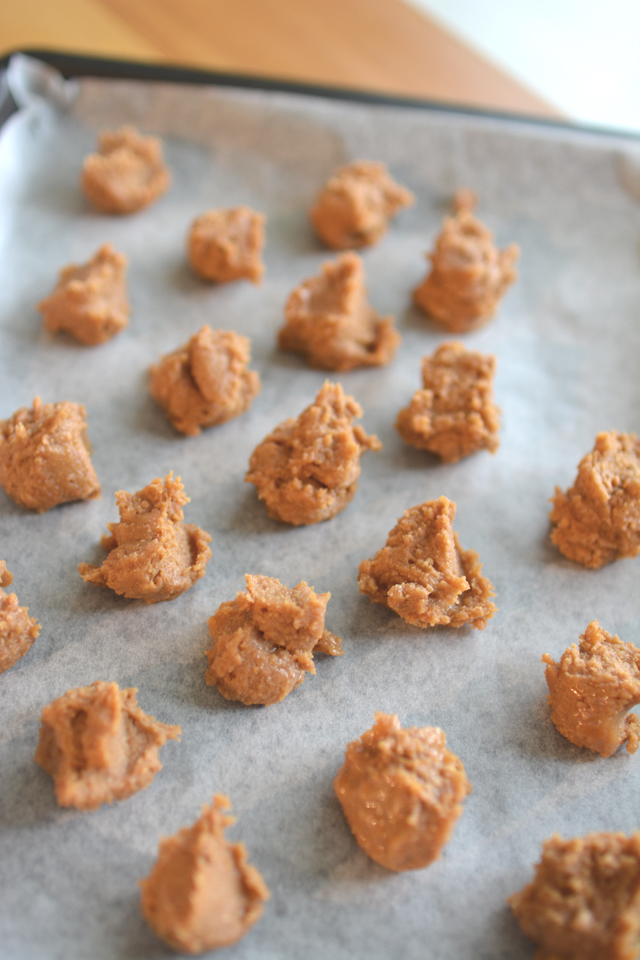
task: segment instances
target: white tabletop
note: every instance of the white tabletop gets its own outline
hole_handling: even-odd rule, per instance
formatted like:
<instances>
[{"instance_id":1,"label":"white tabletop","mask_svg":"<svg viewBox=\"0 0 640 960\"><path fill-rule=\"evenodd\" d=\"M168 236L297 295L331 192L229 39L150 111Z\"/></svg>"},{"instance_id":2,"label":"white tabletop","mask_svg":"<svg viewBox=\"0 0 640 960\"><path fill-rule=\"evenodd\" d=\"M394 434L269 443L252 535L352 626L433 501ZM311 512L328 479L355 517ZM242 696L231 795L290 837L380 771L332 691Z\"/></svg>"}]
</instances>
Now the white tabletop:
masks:
<instances>
[{"instance_id":1,"label":"white tabletop","mask_svg":"<svg viewBox=\"0 0 640 960\"><path fill-rule=\"evenodd\" d=\"M482 0L409 0L412 4L456 33L462 39L574 120L585 123L632 130L640 133L640 57L637 52L640 33L640 3L636 0L549 0Z\"/></svg>"}]
</instances>

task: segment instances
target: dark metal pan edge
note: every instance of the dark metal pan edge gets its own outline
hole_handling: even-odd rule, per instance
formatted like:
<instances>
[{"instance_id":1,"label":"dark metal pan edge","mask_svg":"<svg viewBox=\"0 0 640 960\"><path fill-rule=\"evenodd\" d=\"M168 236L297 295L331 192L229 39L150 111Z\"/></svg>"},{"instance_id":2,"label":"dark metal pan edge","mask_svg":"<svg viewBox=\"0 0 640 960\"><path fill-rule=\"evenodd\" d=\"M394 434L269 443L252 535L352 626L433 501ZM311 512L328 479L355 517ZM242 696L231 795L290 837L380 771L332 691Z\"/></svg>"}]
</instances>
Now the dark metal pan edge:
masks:
<instances>
[{"instance_id":1,"label":"dark metal pan edge","mask_svg":"<svg viewBox=\"0 0 640 960\"><path fill-rule=\"evenodd\" d=\"M640 142L640 134L633 131L578 124L563 120L513 112L484 109L422 98L372 92L358 89L269 78L257 75L207 70L162 64L88 56L36 48L10 51L0 59L0 72L5 71L11 57L19 53L40 60L58 70L65 78L90 77L184 83L198 85L206 84L289 93L376 105L409 108L528 124L538 127L622 138Z\"/></svg>"}]
</instances>

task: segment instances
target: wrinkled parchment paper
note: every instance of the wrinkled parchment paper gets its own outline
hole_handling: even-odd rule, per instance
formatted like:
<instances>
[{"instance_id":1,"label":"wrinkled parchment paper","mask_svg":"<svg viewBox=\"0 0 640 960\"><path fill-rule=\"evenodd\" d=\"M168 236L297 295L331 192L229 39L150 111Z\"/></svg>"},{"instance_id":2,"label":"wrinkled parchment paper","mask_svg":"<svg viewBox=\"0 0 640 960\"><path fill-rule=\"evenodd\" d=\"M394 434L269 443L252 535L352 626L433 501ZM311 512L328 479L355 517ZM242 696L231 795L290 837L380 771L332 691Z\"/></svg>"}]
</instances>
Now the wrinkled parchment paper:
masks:
<instances>
[{"instance_id":1,"label":"wrinkled parchment paper","mask_svg":"<svg viewBox=\"0 0 640 960\"><path fill-rule=\"evenodd\" d=\"M59 507L41 516L24 511L0 492L0 554L16 577L12 588L43 626L30 654L0 678L0 957L4 960L149 960L170 955L140 917L137 881L148 874L161 838L194 821L215 791L230 795L238 821L228 836L242 840L273 893L263 917L243 941L220 955L239 958L521 960L533 956L505 901L528 881L545 837L640 827L640 759L622 750L606 761L567 742L550 723L541 654L559 655L592 620L640 645L640 560L624 560L593 572L561 558L548 541L548 500L557 484L566 489L599 430L640 430L640 223L638 146L633 141L491 119L282 93L91 79L68 85L23 63L13 65L13 84L23 108L3 129L0 144L0 419L35 398L85 403L103 499ZM274 346L288 291L329 257L310 231L306 213L317 189L336 166L355 157L382 160L418 197L379 245L363 253L371 301L380 314L394 314L404 342L390 367L344 373L340 381L364 408L363 426L384 441L382 453L364 455L358 496L335 520L297 529L270 520L244 476L251 450L275 425L310 404L326 376ZM493 322L463 342L498 356L496 395L503 412L501 448L447 467L403 444L392 424L419 384L420 359L447 337L410 306L410 292L425 274L424 256L459 185L478 191L480 214L502 244L521 244L520 276ZM394 876L370 861L353 840L331 786L347 743L372 725L375 711L396 712L404 725L440 725L465 766L474 790L441 860L424 870ZM182 741L162 748L163 769L146 792L91 814L56 807L51 779L33 762L41 709L63 691L100 679L138 688L142 709L183 729ZM317 673L279 705L256 709L229 702L204 683L209 615L243 588L245 571L275 576L290 587L301 579L331 594L326 625L344 638L344 658L317 658ZM484 631L438 629L421 632L357 593L357 565L381 547L403 509L443 494L458 503L455 527L465 548L476 549L497 592L499 612ZM213 554L206 577L175 602L146 606L85 584L76 571L79 561L100 561L99 539L116 515L114 490L135 490L173 469L191 497L185 516L211 533ZM206 323L250 336L264 389L245 416L190 439L176 434L148 393L147 367ZM44 331L35 304L50 292L61 265L85 261L106 240L129 257L130 327L106 345L90 349ZM78 190L79 169L100 129L127 123L163 137L174 185L155 206L130 218L108 217L91 211ZM267 215L266 277L261 287L242 282L215 288L192 276L184 259L186 228L206 208L248 203Z\"/></svg>"}]
</instances>

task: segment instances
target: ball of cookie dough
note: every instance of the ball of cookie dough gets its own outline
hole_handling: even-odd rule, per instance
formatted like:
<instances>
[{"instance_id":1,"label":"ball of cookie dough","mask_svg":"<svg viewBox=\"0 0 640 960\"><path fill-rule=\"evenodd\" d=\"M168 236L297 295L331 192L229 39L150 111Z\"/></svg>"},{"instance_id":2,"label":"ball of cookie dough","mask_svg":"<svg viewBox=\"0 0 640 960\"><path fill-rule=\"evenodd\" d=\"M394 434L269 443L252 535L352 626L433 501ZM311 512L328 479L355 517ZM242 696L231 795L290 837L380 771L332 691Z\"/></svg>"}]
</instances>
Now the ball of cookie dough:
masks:
<instances>
[{"instance_id":1,"label":"ball of cookie dough","mask_svg":"<svg viewBox=\"0 0 640 960\"><path fill-rule=\"evenodd\" d=\"M69 401L43 404L36 396L32 409L21 408L8 420L0 421L0 486L20 506L40 512L44 512L59 504L100 497L101 489L90 459L90 445L88 440L85 407Z\"/></svg>"},{"instance_id":2,"label":"ball of cookie dough","mask_svg":"<svg viewBox=\"0 0 640 960\"><path fill-rule=\"evenodd\" d=\"M460 200L463 192L458 192L455 215L445 219L433 253L428 255L432 268L423 282L413 293L416 306L451 332L466 332L482 326L494 315L501 299L508 287L518 277L514 265L519 255L519 247L515 243L500 251L496 248L491 231L471 213L471 206L475 201L472 195L465 202Z\"/></svg>"},{"instance_id":3,"label":"ball of cookie dough","mask_svg":"<svg viewBox=\"0 0 640 960\"><path fill-rule=\"evenodd\" d=\"M628 714L628 710L640 702L640 650L631 643L625 643L601 628L598 621L592 621L580 638L579 648L575 643L564 652L557 664L547 653L541 658L547 665L545 670L553 721L559 732L577 746L586 747L607 758L626 742L628 753L635 753L640 742L640 720L636 714Z\"/></svg>"},{"instance_id":4,"label":"ball of cookie dough","mask_svg":"<svg viewBox=\"0 0 640 960\"><path fill-rule=\"evenodd\" d=\"M462 812L462 802L471 790L462 762L446 748L446 737L442 730L432 727L402 729L398 716L376 713L374 726L359 739L347 744L345 760L334 781L335 791L357 842L372 859L387 869L398 871L423 868L440 857L442 849L451 837L455 824Z\"/></svg>"},{"instance_id":5,"label":"ball of cookie dough","mask_svg":"<svg viewBox=\"0 0 640 960\"><path fill-rule=\"evenodd\" d=\"M337 371L346 371L363 366L379 366L387 363L393 358L401 338L395 329L392 317L381 318L367 301L362 260L356 253L344 253L334 261L325 263L320 274L305 281L293 290L288 299L285 310L286 322L277 335L280 349L302 354L310 366Z\"/></svg>"},{"instance_id":6,"label":"ball of cookie dough","mask_svg":"<svg viewBox=\"0 0 640 960\"><path fill-rule=\"evenodd\" d=\"M423 388L415 393L408 407L400 411L396 423L396 428L406 443L439 456L443 462L452 463L483 449L494 453L499 446L500 411L493 401L493 380L497 358L475 351L467 351L459 342L445 342L432 355L424 357L422 363Z\"/></svg>"},{"instance_id":7,"label":"ball of cookie dough","mask_svg":"<svg viewBox=\"0 0 640 960\"><path fill-rule=\"evenodd\" d=\"M42 629L36 619L28 615L28 608L19 606L17 597L14 593L8 594L1 588L11 585L14 576L7 569L5 561L0 560L0 673L7 671L28 652Z\"/></svg>"},{"instance_id":8,"label":"ball of cookie dough","mask_svg":"<svg viewBox=\"0 0 640 960\"><path fill-rule=\"evenodd\" d=\"M491 582L481 574L482 566L475 551L462 549L452 525L457 505L443 496L436 500L423 503L407 510L389 534L385 546L371 559L364 560L359 566L358 588L374 602L387 606L409 623L424 628L441 625L455 627L467 625L483 630L497 608L490 598L495 595Z\"/></svg>"},{"instance_id":9,"label":"ball of cookie dough","mask_svg":"<svg viewBox=\"0 0 640 960\"><path fill-rule=\"evenodd\" d=\"M116 491L120 522L107 524L110 533L102 538L102 545L109 554L100 567L81 562L78 569L84 580L97 586L106 587L127 598L144 600L149 603L174 599L189 589L204 575L211 553L209 546L211 536L196 525L183 523L183 506L189 501L180 478L170 474L163 479L157 478L149 485L133 494L123 491Z\"/></svg>"},{"instance_id":10,"label":"ball of cookie dough","mask_svg":"<svg viewBox=\"0 0 640 960\"><path fill-rule=\"evenodd\" d=\"M188 257L193 270L204 279L218 283L224 283L244 278L257 284L261 282L264 271L261 254L264 243L264 216L244 205L232 208L210 210L200 216L193 222L188 237Z\"/></svg>"},{"instance_id":11,"label":"ball of cookie dough","mask_svg":"<svg viewBox=\"0 0 640 960\"><path fill-rule=\"evenodd\" d=\"M556 834L544 842L541 861L535 866L535 878L525 888L509 898L509 903L522 930L539 948L536 957L557 960L633 960L638 957L638 945L640 941L640 832L634 831L630 836L620 833L593 833L565 841Z\"/></svg>"},{"instance_id":12,"label":"ball of cookie dough","mask_svg":"<svg viewBox=\"0 0 640 960\"><path fill-rule=\"evenodd\" d=\"M127 326L130 310L125 282L126 257L119 253L109 244L104 244L86 264L81 265L71 264L60 271L58 283L52 294L37 305L43 315L45 328L51 332L64 331L86 345L97 345L108 340Z\"/></svg>"},{"instance_id":13,"label":"ball of cookie dough","mask_svg":"<svg viewBox=\"0 0 640 960\"><path fill-rule=\"evenodd\" d=\"M265 501L270 518L296 525L307 525L329 519L345 508L355 495L360 471L360 455L367 450L380 450L382 446L377 437L367 435L360 425L353 425L352 420L362 416L362 410L352 397L344 394L341 385L326 382L311 405L304 410L298 418L286 420L264 439L253 452L245 481L255 484L260 499Z\"/></svg>"},{"instance_id":14,"label":"ball of cookie dough","mask_svg":"<svg viewBox=\"0 0 640 960\"><path fill-rule=\"evenodd\" d=\"M615 560L635 556L640 552L640 441L634 434L611 432L598 433L593 451L580 460L575 484L565 492L556 487L550 519L552 526L550 538L564 556L587 567L595 569Z\"/></svg>"},{"instance_id":15,"label":"ball of cookie dough","mask_svg":"<svg viewBox=\"0 0 640 960\"><path fill-rule=\"evenodd\" d=\"M214 643L208 654L209 667L206 674L206 684L214 685L225 698L249 705L269 705L280 702L303 681L306 673L315 673L313 654L320 653L337 656L342 654L341 639L324 628L325 613L330 593L318 594L303 581L293 588L288 588L274 578L246 574L247 592L239 592L234 601L223 603L209 620L209 630Z\"/></svg>"},{"instance_id":16,"label":"ball of cookie dough","mask_svg":"<svg viewBox=\"0 0 640 960\"><path fill-rule=\"evenodd\" d=\"M174 427L179 431L190 436L198 435L202 429L223 423L238 416L247 410L260 390L260 378L258 373L248 369L250 358L250 340L232 331L214 330L206 325L185 344L172 353L163 357L151 370L151 394L166 413Z\"/></svg>"},{"instance_id":17,"label":"ball of cookie dough","mask_svg":"<svg viewBox=\"0 0 640 960\"><path fill-rule=\"evenodd\" d=\"M401 210L414 202L414 194L391 178L384 163L361 160L352 162L335 171L317 197L310 213L311 221L320 238L330 247L337 249L359 248L374 244L386 233L390 219Z\"/></svg>"},{"instance_id":18,"label":"ball of cookie dough","mask_svg":"<svg viewBox=\"0 0 640 960\"><path fill-rule=\"evenodd\" d=\"M57 802L61 806L93 811L103 804L125 799L148 786L162 767L157 752L167 741L179 739L182 730L179 726L163 724L143 712L137 703L135 688L122 689L115 683L97 681L89 686L70 690L47 706L42 713L39 741L34 760L53 777Z\"/></svg>"},{"instance_id":19,"label":"ball of cookie dough","mask_svg":"<svg viewBox=\"0 0 640 960\"><path fill-rule=\"evenodd\" d=\"M195 954L228 946L238 941L262 915L264 902L269 899L269 891L259 871L247 862L247 853L243 844L230 844L225 837L225 829L234 823L234 818L222 813L231 806L228 797L215 794L212 807L204 806L200 819L191 827L182 828L176 835L161 840L158 858L149 876L140 882L142 913L153 932L175 950Z\"/></svg>"},{"instance_id":20,"label":"ball of cookie dough","mask_svg":"<svg viewBox=\"0 0 640 960\"><path fill-rule=\"evenodd\" d=\"M102 132L98 139L98 152L88 155L83 162L81 177L81 186L90 203L101 212L115 214L127 214L139 211L152 203L168 189L171 178L170 173L163 160L161 141L154 137L143 137L133 126L125 126L119 130Z\"/></svg>"},{"instance_id":21,"label":"ball of cookie dough","mask_svg":"<svg viewBox=\"0 0 640 960\"><path fill-rule=\"evenodd\" d=\"M0 559L0 587L5 587L11 585L13 582L13 575L8 569L5 561Z\"/></svg>"}]
</instances>

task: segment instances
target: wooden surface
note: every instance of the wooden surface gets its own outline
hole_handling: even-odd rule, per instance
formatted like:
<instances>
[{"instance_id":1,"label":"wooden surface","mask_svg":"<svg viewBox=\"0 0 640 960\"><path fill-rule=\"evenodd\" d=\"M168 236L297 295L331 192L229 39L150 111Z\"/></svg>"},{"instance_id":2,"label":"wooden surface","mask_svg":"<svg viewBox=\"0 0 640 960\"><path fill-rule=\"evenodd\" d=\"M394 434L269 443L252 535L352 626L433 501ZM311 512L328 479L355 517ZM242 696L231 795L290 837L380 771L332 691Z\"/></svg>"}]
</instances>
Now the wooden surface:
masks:
<instances>
[{"instance_id":1,"label":"wooden surface","mask_svg":"<svg viewBox=\"0 0 640 960\"><path fill-rule=\"evenodd\" d=\"M418 11L399 0L21 0L13 3L7 0L0 7L0 33L2 52L37 47L77 53L232 71L430 98L460 104L557 117L553 108Z\"/></svg>"}]
</instances>

